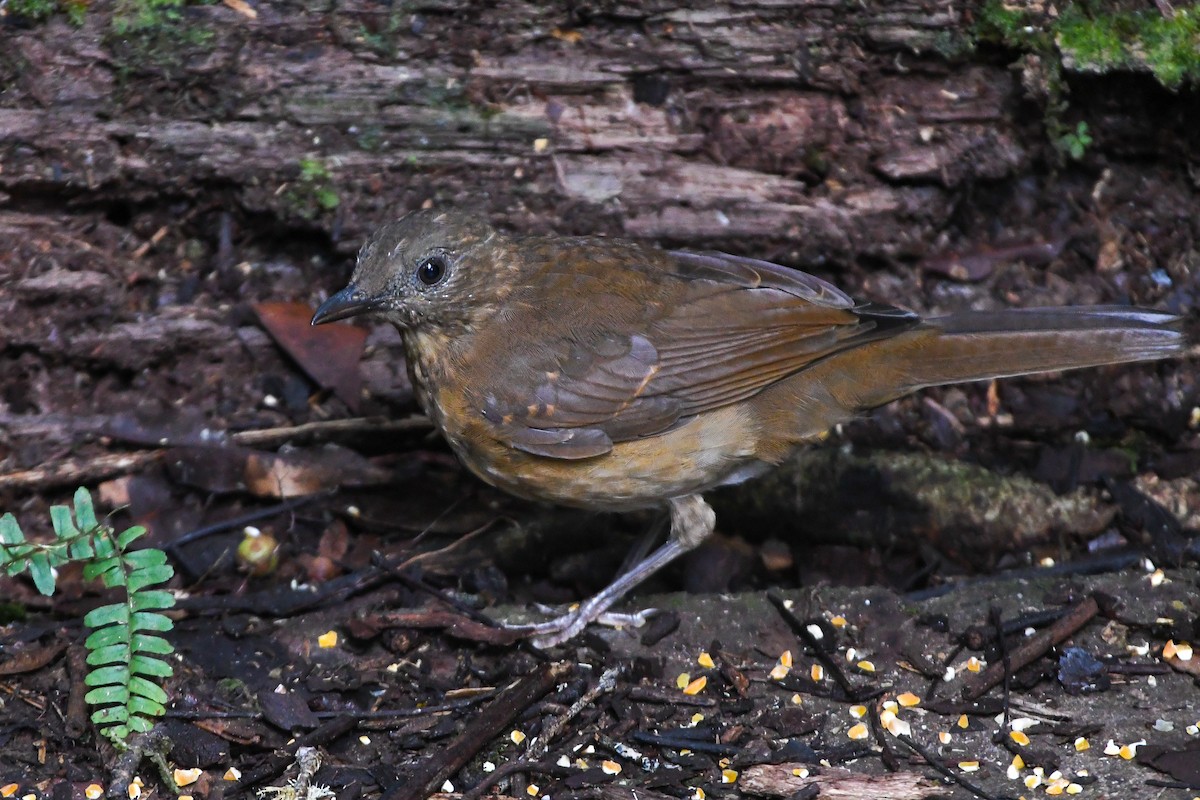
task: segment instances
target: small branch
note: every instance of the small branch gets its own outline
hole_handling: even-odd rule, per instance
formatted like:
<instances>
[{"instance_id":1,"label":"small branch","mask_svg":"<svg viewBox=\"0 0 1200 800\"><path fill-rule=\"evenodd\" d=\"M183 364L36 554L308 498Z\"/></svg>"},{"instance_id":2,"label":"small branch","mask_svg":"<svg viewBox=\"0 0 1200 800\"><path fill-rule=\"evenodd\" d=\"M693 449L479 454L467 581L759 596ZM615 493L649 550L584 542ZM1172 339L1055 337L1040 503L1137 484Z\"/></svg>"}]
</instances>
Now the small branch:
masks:
<instances>
[{"instance_id":1,"label":"small branch","mask_svg":"<svg viewBox=\"0 0 1200 800\"><path fill-rule=\"evenodd\" d=\"M532 673L517 680L499 694L459 736L439 753L433 755L417 766L413 774L384 794L382 800L421 800L439 789L445 781L457 772L492 739L503 731L524 709L548 692L571 672L573 665L568 662L558 662L540 666Z\"/></svg>"},{"instance_id":2,"label":"small branch","mask_svg":"<svg viewBox=\"0 0 1200 800\"><path fill-rule=\"evenodd\" d=\"M962 697L971 700L976 699L1004 680L1009 671L1015 672L1027 666L1078 631L1099 613L1099 606L1095 597L1090 597L1075 606L1065 615L1051 626L1024 641L1010 652L1007 659L990 664L984 671L964 682Z\"/></svg>"}]
</instances>

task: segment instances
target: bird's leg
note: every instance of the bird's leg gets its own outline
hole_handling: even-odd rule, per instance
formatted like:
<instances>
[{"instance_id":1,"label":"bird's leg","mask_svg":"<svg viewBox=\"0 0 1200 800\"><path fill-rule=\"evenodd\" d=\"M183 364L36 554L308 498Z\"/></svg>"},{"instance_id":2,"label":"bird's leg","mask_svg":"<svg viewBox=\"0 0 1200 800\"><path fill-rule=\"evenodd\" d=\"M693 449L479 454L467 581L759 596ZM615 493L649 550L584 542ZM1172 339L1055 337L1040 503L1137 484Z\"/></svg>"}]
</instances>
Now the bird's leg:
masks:
<instances>
[{"instance_id":1,"label":"bird's leg","mask_svg":"<svg viewBox=\"0 0 1200 800\"><path fill-rule=\"evenodd\" d=\"M551 647L571 639L636 586L683 554L693 549L710 536L715 527L715 513L699 494L693 494L669 500L671 531L667 541L573 611L543 623L518 627L522 632L532 635L531 643L540 648Z\"/></svg>"}]
</instances>

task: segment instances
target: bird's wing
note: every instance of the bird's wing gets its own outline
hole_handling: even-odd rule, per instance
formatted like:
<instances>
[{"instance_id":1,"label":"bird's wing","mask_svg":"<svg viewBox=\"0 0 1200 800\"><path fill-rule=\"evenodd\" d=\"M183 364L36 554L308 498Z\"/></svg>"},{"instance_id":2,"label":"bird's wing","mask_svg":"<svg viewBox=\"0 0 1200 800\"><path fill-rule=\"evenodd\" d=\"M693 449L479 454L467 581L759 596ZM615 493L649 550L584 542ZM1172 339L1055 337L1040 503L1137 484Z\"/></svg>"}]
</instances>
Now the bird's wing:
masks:
<instances>
[{"instance_id":1,"label":"bird's wing","mask_svg":"<svg viewBox=\"0 0 1200 800\"><path fill-rule=\"evenodd\" d=\"M909 312L882 306L859 306L839 289L813 276L762 261L717 254L671 252L659 267L655 278L674 283L664 302L648 296L632 322L626 313L623 325L603 321L564 326L562 335L530 354L528 348L513 349L504 370L528 380L506 380L481 394L481 412L499 436L515 448L542 456L570 459L587 458L608 452L614 443L660 433L697 414L742 400L821 358L857 342L878 337L897 326L915 324L917 318ZM604 281L593 281L588 299L601 304L606 298L594 292Z\"/></svg>"}]
</instances>

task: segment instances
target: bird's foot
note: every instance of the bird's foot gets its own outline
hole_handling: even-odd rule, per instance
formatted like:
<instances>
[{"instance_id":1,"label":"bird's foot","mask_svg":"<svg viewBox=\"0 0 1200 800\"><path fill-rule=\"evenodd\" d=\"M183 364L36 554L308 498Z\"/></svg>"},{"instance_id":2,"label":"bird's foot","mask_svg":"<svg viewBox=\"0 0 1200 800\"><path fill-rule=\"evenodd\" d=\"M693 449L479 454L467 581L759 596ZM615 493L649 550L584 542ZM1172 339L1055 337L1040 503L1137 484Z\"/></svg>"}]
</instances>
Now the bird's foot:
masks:
<instances>
[{"instance_id":1,"label":"bird's foot","mask_svg":"<svg viewBox=\"0 0 1200 800\"><path fill-rule=\"evenodd\" d=\"M540 649L546 649L564 643L579 634L592 622L612 628L641 628L654 615L660 612L657 608L649 608L631 612L613 612L592 607L593 599L571 610L539 623L525 624L503 624L504 629L529 638L531 644ZM538 610L543 613L554 614L554 609L539 605Z\"/></svg>"}]
</instances>

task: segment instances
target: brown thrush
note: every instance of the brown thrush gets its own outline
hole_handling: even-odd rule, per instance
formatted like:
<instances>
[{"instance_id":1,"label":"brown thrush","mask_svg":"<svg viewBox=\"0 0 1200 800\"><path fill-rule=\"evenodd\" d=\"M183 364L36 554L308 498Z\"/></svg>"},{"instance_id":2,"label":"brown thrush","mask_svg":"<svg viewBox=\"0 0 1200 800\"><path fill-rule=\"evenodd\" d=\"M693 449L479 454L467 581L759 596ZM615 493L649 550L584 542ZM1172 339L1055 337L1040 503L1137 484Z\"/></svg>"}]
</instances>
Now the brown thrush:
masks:
<instances>
[{"instance_id":1,"label":"brown thrush","mask_svg":"<svg viewBox=\"0 0 1200 800\"><path fill-rule=\"evenodd\" d=\"M717 253L666 251L630 241L597 237L511 236L461 212L419 211L381 228L363 245L350 284L318 307L313 325L362 314L393 323L402 333L417 398L463 462L484 481L526 498L592 509L621 510L666 504L672 517L669 541L572 613L530 629L540 647L566 641L646 577L704 540L714 529L714 514L700 493L756 475L838 423L918 389L933 385L1179 356L1189 345L1176 315L1141 308L1109 306L970 312L928 319L892 306L859 303L829 283L808 274L766 262Z\"/></svg>"}]
</instances>

